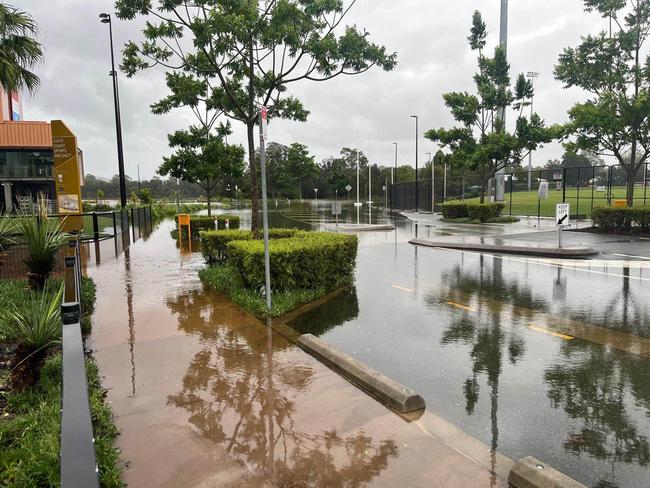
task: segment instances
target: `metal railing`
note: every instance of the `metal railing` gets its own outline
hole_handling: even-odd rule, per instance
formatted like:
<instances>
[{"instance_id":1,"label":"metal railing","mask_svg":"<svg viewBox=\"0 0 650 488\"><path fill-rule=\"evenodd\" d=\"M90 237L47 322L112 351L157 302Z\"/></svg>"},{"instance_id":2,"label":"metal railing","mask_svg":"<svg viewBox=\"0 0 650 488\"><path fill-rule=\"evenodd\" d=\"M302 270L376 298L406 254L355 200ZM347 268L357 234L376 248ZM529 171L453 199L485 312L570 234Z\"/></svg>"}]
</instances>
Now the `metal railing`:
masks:
<instances>
[{"instance_id":1,"label":"metal railing","mask_svg":"<svg viewBox=\"0 0 650 488\"><path fill-rule=\"evenodd\" d=\"M61 307L62 327L62 395L60 441L60 467L61 487L66 488L90 488L99 487L98 471L95 454L95 446L91 418L81 325L81 268L78 239L70 241L69 255L65 257L64 293Z\"/></svg>"}]
</instances>

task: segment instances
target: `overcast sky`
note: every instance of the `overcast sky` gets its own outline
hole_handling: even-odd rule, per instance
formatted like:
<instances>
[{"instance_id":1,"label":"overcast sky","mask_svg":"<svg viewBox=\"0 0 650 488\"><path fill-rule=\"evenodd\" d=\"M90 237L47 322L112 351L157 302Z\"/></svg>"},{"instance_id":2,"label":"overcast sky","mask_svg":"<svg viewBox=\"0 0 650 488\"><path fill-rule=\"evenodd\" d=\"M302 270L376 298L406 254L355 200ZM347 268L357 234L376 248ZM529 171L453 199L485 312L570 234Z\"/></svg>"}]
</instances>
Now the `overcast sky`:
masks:
<instances>
[{"instance_id":1,"label":"overcast sky","mask_svg":"<svg viewBox=\"0 0 650 488\"><path fill-rule=\"evenodd\" d=\"M269 126L269 139L283 143L301 142L307 145L318 162L331 155L337 155L343 146L354 146L358 130L363 152L369 153L373 163L387 164L393 161L393 142L398 142L400 163L414 162L414 124L409 114L420 114L420 135L430 128L450 125L452 121L441 97L442 92L472 89L476 59L466 42L474 9L482 12L490 34L488 45L492 50L498 41L500 0L360 0L349 15L347 23L364 27L375 41L398 53L398 67L391 73L375 70L359 76L341 78L325 83L306 82L291 87L292 93L301 98L311 115L307 123L278 121ZM44 44L45 62L38 69L42 85L33 97L23 99L26 120L64 119L77 135L84 154L86 172L108 178L117 172L115 136L107 27L99 22L98 14L103 11L112 12L113 0L12 0L16 6L31 13L40 26L39 40ZM553 68L563 47L577 45L581 35L603 29L604 24L597 15L583 13L583 0L516 0L510 2L510 29L508 54L513 77L519 72L537 71L535 109L547 122L564 122L567 110L584 95L574 89L565 91L553 75ZM162 71L148 71L130 79L120 74L120 90L127 175L136 178L138 163L143 177L153 176L162 159L168 152L166 134L194 122L190 114L178 112L165 116L152 115L148 106L165 94ZM141 39L138 22L114 22L116 48L120 49L128 39ZM562 155L562 146L554 143L535 154L534 165ZM420 138L420 162L427 159L426 153L437 149L430 141ZM244 143L243 126L236 122L234 140Z\"/></svg>"}]
</instances>

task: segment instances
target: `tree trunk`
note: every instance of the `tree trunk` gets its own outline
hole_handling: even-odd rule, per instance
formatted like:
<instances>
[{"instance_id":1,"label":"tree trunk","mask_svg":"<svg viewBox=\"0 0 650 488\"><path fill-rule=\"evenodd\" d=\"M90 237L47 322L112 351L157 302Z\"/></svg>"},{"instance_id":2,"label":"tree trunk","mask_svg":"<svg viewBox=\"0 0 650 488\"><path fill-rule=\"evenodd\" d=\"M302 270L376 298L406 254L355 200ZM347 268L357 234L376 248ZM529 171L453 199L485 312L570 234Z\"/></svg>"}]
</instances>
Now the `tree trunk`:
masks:
<instances>
[{"instance_id":1,"label":"tree trunk","mask_svg":"<svg viewBox=\"0 0 650 488\"><path fill-rule=\"evenodd\" d=\"M486 185L486 181L483 179L481 179L480 198L480 204L484 204L485 200Z\"/></svg>"},{"instance_id":2,"label":"tree trunk","mask_svg":"<svg viewBox=\"0 0 650 488\"><path fill-rule=\"evenodd\" d=\"M257 169L255 154L254 133L255 126L253 122L247 122L247 131L248 145L251 188L252 211L251 220L251 230L255 233L259 227L258 204L258 192Z\"/></svg>"},{"instance_id":3,"label":"tree trunk","mask_svg":"<svg viewBox=\"0 0 650 488\"><path fill-rule=\"evenodd\" d=\"M636 174L629 170L627 173L626 195L627 205L628 207L632 207L634 204L634 200L635 180Z\"/></svg>"},{"instance_id":4,"label":"tree trunk","mask_svg":"<svg viewBox=\"0 0 650 488\"><path fill-rule=\"evenodd\" d=\"M210 217L212 216L211 209L211 203L212 189L211 187L207 187L206 190L206 197L208 209L208 217Z\"/></svg>"}]
</instances>

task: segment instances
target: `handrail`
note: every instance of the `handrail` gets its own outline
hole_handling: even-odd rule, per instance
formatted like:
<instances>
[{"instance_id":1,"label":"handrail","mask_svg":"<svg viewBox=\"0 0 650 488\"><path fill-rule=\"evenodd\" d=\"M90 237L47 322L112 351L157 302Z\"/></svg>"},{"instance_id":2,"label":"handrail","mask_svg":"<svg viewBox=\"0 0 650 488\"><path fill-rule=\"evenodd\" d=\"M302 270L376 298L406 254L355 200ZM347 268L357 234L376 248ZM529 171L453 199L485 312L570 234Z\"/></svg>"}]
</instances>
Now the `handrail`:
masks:
<instances>
[{"instance_id":1,"label":"handrail","mask_svg":"<svg viewBox=\"0 0 650 488\"><path fill-rule=\"evenodd\" d=\"M81 302L80 298L81 272L78 238L70 241L69 255L65 257L64 294L61 308L62 326L62 365L63 375L60 440L60 475L62 488L99 488L99 483L89 402L83 343L81 331Z\"/></svg>"}]
</instances>

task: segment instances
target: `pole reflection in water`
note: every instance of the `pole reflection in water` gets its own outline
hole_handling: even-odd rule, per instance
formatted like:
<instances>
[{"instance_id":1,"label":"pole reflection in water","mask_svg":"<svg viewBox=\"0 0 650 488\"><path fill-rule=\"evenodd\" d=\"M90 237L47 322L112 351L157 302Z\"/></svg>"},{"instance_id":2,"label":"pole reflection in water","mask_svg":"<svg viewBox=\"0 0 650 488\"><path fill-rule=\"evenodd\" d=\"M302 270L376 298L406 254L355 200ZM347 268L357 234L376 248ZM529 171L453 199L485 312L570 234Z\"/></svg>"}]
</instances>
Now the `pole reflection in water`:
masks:
<instances>
[{"instance_id":1,"label":"pole reflection in water","mask_svg":"<svg viewBox=\"0 0 650 488\"><path fill-rule=\"evenodd\" d=\"M135 328L135 320L133 298L133 278L131 268L131 261L130 250L127 246L124 250L125 279L126 297L127 301L128 327L129 334L128 341L131 366L131 381L132 391L131 396L136 397L136 374L134 350L136 337Z\"/></svg>"}]
</instances>

